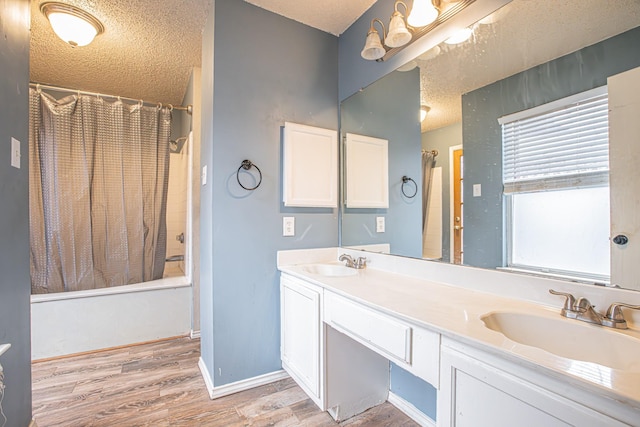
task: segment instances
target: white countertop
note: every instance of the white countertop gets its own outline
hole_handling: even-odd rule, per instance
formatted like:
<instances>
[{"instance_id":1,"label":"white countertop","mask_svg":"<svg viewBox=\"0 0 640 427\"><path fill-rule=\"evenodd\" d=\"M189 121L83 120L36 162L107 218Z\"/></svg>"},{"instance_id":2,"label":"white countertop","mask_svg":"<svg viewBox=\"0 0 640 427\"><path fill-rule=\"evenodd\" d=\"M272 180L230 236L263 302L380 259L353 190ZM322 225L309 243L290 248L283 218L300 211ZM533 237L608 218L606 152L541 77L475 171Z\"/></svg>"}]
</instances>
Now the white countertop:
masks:
<instances>
[{"instance_id":1,"label":"white countertop","mask_svg":"<svg viewBox=\"0 0 640 427\"><path fill-rule=\"evenodd\" d=\"M561 317L557 308L549 308L544 305L431 281L426 279L370 268L358 270L356 275L343 277L327 277L306 272L303 264L287 265L280 264L278 268L283 272L301 278L341 295L400 318L416 325L438 332L443 335L492 353L537 370L541 367L547 375L576 385L590 393L594 392L628 405L640 411L640 372L620 371L596 364L563 358L538 348L520 344L510 340L500 333L486 328L480 317L490 312L507 310L554 317L560 321L577 322ZM640 331L630 329L626 331L616 331L612 333L623 333L640 339Z\"/></svg>"}]
</instances>

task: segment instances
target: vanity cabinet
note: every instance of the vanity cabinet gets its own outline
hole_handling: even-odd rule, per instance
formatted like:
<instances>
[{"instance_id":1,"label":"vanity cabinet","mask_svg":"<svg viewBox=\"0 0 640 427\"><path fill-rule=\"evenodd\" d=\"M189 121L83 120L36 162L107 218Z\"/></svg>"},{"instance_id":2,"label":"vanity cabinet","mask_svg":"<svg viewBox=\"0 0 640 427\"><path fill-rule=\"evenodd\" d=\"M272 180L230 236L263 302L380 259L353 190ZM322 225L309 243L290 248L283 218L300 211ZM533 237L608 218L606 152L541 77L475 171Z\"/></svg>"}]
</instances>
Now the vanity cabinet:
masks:
<instances>
[{"instance_id":1,"label":"vanity cabinet","mask_svg":"<svg viewBox=\"0 0 640 427\"><path fill-rule=\"evenodd\" d=\"M327 411L337 421L342 421L388 400L390 375L389 360L438 387L439 377L439 357L440 335L406 322L394 316L348 298L286 273L282 273L280 282L281 302L281 358L283 368L321 409Z\"/></svg>"},{"instance_id":2,"label":"vanity cabinet","mask_svg":"<svg viewBox=\"0 0 640 427\"><path fill-rule=\"evenodd\" d=\"M553 387L555 391L550 391L548 386L553 383L551 379L500 358L446 339L441 348L441 387L438 397L438 427L510 427L514 426L527 427L581 426L586 427L605 426L609 427L629 425L570 399L580 400L583 396L576 388L565 382L557 383Z\"/></svg>"},{"instance_id":3,"label":"vanity cabinet","mask_svg":"<svg viewBox=\"0 0 640 427\"><path fill-rule=\"evenodd\" d=\"M321 376L323 369L323 357L321 357L324 339L321 318L322 288L288 275L282 274L280 284L281 310L281 358L283 368L319 407L324 410L323 387Z\"/></svg>"}]
</instances>

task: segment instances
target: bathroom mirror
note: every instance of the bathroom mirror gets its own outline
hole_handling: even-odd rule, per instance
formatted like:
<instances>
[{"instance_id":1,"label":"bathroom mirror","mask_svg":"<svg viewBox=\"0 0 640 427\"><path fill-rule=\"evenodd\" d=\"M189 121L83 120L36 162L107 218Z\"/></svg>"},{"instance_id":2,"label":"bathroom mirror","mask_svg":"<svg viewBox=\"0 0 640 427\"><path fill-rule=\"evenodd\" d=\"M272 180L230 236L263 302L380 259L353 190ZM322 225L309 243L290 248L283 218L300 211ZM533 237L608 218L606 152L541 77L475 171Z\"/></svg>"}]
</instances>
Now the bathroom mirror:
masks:
<instances>
[{"instance_id":1,"label":"bathroom mirror","mask_svg":"<svg viewBox=\"0 0 640 427\"><path fill-rule=\"evenodd\" d=\"M503 219L505 209L502 192L501 147L487 145L483 132L499 138L500 127L496 117L491 119L491 129L477 127L488 120L483 111L476 111L478 99L493 96L501 104L521 103L527 106L507 112L516 112L566 96L557 93L577 93L606 83L606 77L640 66L636 45L640 44L640 2L636 0L622 0L614 3L597 0L540 1L515 0L475 24L470 40L457 44L442 43L347 99L341 104L341 141L347 132L389 140L389 209L355 209L341 206L341 246L389 244L391 254L452 262L483 268L496 268L505 266L505 252ZM429 238L423 238L422 225L423 194L421 150L431 153L437 152L430 183L431 191L427 217ZM458 213L454 214L451 176L457 162L464 173ZM567 87L554 87L554 78L564 72L576 76ZM462 254L453 251L455 234L462 236ZM430 107L425 120L421 124L418 117L421 104ZM385 217L386 232L377 232L378 217Z\"/></svg>"}]
</instances>

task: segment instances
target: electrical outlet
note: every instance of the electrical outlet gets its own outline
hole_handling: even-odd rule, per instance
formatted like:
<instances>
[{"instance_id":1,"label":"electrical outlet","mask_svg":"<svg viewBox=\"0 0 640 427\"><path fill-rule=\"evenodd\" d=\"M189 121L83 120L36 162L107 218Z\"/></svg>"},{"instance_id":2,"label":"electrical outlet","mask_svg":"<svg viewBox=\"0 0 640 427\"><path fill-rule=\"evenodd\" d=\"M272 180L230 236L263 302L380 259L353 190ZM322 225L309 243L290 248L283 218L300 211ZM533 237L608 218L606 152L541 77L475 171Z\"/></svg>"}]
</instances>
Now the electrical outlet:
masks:
<instances>
[{"instance_id":1,"label":"electrical outlet","mask_svg":"<svg viewBox=\"0 0 640 427\"><path fill-rule=\"evenodd\" d=\"M379 233L384 233L385 231L385 217L376 217L376 232Z\"/></svg>"},{"instance_id":2,"label":"electrical outlet","mask_svg":"<svg viewBox=\"0 0 640 427\"><path fill-rule=\"evenodd\" d=\"M295 217L283 217L283 236L287 237L294 236L295 234Z\"/></svg>"},{"instance_id":3,"label":"electrical outlet","mask_svg":"<svg viewBox=\"0 0 640 427\"><path fill-rule=\"evenodd\" d=\"M481 184L474 184L473 187L473 197L481 197Z\"/></svg>"},{"instance_id":4,"label":"electrical outlet","mask_svg":"<svg viewBox=\"0 0 640 427\"><path fill-rule=\"evenodd\" d=\"M207 181L207 165L204 165L202 168L202 174L201 176L202 186L206 185Z\"/></svg>"}]
</instances>

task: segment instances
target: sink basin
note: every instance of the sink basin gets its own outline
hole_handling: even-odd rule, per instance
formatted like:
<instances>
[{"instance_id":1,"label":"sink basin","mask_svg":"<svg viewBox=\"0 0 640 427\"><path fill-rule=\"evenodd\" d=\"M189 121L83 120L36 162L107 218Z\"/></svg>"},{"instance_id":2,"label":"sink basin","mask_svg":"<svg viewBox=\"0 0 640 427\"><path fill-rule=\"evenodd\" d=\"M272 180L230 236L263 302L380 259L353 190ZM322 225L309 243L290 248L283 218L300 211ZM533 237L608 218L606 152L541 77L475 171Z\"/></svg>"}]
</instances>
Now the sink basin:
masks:
<instances>
[{"instance_id":1,"label":"sink basin","mask_svg":"<svg viewBox=\"0 0 640 427\"><path fill-rule=\"evenodd\" d=\"M337 264L313 264L302 267L307 273L331 277L339 277L352 276L358 274L356 269L347 267L343 265Z\"/></svg>"},{"instance_id":2,"label":"sink basin","mask_svg":"<svg viewBox=\"0 0 640 427\"><path fill-rule=\"evenodd\" d=\"M565 358L594 363L619 370L640 372L640 339L635 338L617 331L599 326L563 318L558 313L557 318L525 313L511 312L494 312L483 315L481 319L487 328L499 332L509 339L518 343L538 348Z\"/></svg>"}]
</instances>

